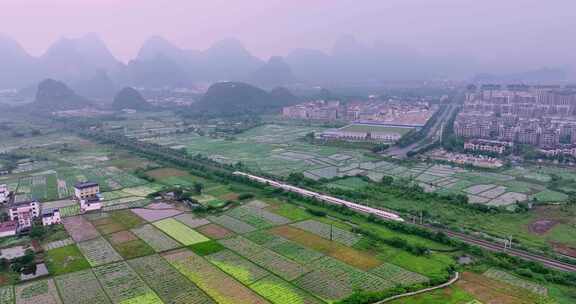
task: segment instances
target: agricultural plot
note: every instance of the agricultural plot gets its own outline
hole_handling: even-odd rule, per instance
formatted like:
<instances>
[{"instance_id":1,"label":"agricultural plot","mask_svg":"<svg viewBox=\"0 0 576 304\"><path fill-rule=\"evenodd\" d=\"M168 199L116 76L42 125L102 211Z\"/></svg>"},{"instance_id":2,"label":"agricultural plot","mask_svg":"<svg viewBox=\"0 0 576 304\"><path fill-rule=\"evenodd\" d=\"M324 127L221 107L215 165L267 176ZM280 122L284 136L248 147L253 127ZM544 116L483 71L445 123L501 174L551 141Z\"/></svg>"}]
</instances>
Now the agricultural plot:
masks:
<instances>
[{"instance_id":1,"label":"agricultural plot","mask_svg":"<svg viewBox=\"0 0 576 304\"><path fill-rule=\"evenodd\" d=\"M157 294L165 303L208 304L215 302L210 298L200 289L193 284L185 277L181 274L164 259L157 255L149 256L130 260L128 263Z\"/></svg>"},{"instance_id":2,"label":"agricultural plot","mask_svg":"<svg viewBox=\"0 0 576 304\"><path fill-rule=\"evenodd\" d=\"M60 208L60 213L63 218L76 216L80 214L80 207L76 204L62 208Z\"/></svg>"},{"instance_id":3,"label":"agricultural plot","mask_svg":"<svg viewBox=\"0 0 576 304\"><path fill-rule=\"evenodd\" d=\"M235 238L220 240L219 242L227 248L238 253L247 259L288 281L292 280L309 271L309 269L276 253L273 251L258 245L242 237L235 237Z\"/></svg>"},{"instance_id":4,"label":"agricultural plot","mask_svg":"<svg viewBox=\"0 0 576 304\"><path fill-rule=\"evenodd\" d=\"M93 304L110 304L110 301L101 287L97 279L92 270L85 270L76 272L56 277L55 280L58 287L64 304L84 304L88 303Z\"/></svg>"},{"instance_id":5,"label":"agricultural plot","mask_svg":"<svg viewBox=\"0 0 576 304\"><path fill-rule=\"evenodd\" d=\"M544 296L548 295L548 289L545 287L536 283L530 282L519 278L506 272L492 268L488 270L482 275L510 285L525 289L533 293Z\"/></svg>"},{"instance_id":6,"label":"agricultural plot","mask_svg":"<svg viewBox=\"0 0 576 304\"><path fill-rule=\"evenodd\" d=\"M317 271L313 271L308 273L293 281L294 284L300 288L310 293L315 295L324 300L330 302L336 301L345 298L353 293L353 289L347 283L340 280L336 280L327 273Z\"/></svg>"},{"instance_id":7,"label":"agricultural plot","mask_svg":"<svg viewBox=\"0 0 576 304\"><path fill-rule=\"evenodd\" d=\"M269 276L251 285L250 288L254 290L259 294L275 304L318 304L323 303L319 300L318 300L302 290L287 282L279 278L273 276Z\"/></svg>"},{"instance_id":8,"label":"agricultural plot","mask_svg":"<svg viewBox=\"0 0 576 304\"><path fill-rule=\"evenodd\" d=\"M249 224L254 227L260 229L278 225L288 224L291 221L281 216L268 211L267 210L255 208L247 206L241 206L230 210L227 214L231 216Z\"/></svg>"},{"instance_id":9,"label":"agricultural plot","mask_svg":"<svg viewBox=\"0 0 576 304\"><path fill-rule=\"evenodd\" d=\"M259 231L255 231L251 233L244 235L244 237L257 244L268 248L272 247L278 244L282 244L282 243L286 242L286 239L269 233L268 231L260 230Z\"/></svg>"},{"instance_id":10,"label":"agricultural plot","mask_svg":"<svg viewBox=\"0 0 576 304\"><path fill-rule=\"evenodd\" d=\"M136 209L131 209L132 212L148 222L152 222L172 217L183 213L182 211L174 209L156 210L150 209L138 208Z\"/></svg>"},{"instance_id":11,"label":"agricultural plot","mask_svg":"<svg viewBox=\"0 0 576 304\"><path fill-rule=\"evenodd\" d=\"M209 221L203 218L198 218L191 214L183 214L176 216L173 218L191 228L195 228L206 225L211 223Z\"/></svg>"},{"instance_id":12,"label":"agricultural plot","mask_svg":"<svg viewBox=\"0 0 576 304\"><path fill-rule=\"evenodd\" d=\"M166 251L180 247L180 244L169 237L150 224L147 224L140 227L130 230L136 235L147 243L151 247L157 252L161 252Z\"/></svg>"},{"instance_id":13,"label":"agricultural plot","mask_svg":"<svg viewBox=\"0 0 576 304\"><path fill-rule=\"evenodd\" d=\"M75 242L80 242L98 237L99 233L92 224L81 216L74 216L72 217L65 217L62 221L66 230L71 237Z\"/></svg>"},{"instance_id":14,"label":"agricultural plot","mask_svg":"<svg viewBox=\"0 0 576 304\"><path fill-rule=\"evenodd\" d=\"M334 226L323 223L313 220L304 221L292 224L290 225L292 226L317 235L321 237L326 239L331 240L338 242L347 246L352 246L358 242L361 237L353 233Z\"/></svg>"},{"instance_id":15,"label":"agricultural plot","mask_svg":"<svg viewBox=\"0 0 576 304\"><path fill-rule=\"evenodd\" d=\"M244 222L230 216L226 215L219 216L207 216L208 220L219 225L224 227L239 234L248 233L256 230L256 228Z\"/></svg>"},{"instance_id":16,"label":"agricultural plot","mask_svg":"<svg viewBox=\"0 0 576 304\"><path fill-rule=\"evenodd\" d=\"M257 281L266 276L270 275L270 273L264 269L254 264L242 257L229 250L224 250L205 256L206 259L216 266L242 283L248 285Z\"/></svg>"},{"instance_id":17,"label":"agricultural plot","mask_svg":"<svg viewBox=\"0 0 576 304\"><path fill-rule=\"evenodd\" d=\"M82 253L93 267L122 260L122 258L113 248L103 237L99 237L94 239L78 243L78 247Z\"/></svg>"},{"instance_id":18,"label":"agricultural plot","mask_svg":"<svg viewBox=\"0 0 576 304\"><path fill-rule=\"evenodd\" d=\"M46 251L63 247L74 244L75 242L70 238L65 238L67 239L59 240L55 241L47 243L48 244L43 245L43 249Z\"/></svg>"},{"instance_id":19,"label":"agricultural plot","mask_svg":"<svg viewBox=\"0 0 576 304\"><path fill-rule=\"evenodd\" d=\"M165 259L180 272L199 287L219 304L264 304L268 302L249 289L220 270L201 257L187 250L182 250L164 255Z\"/></svg>"},{"instance_id":20,"label":"agricultural plot","mask_svg":"<svg viewBox=\"0 0 576 304\"><path fill-rule=\"evenodd\" d=\"M301 264L306 264L311 263L319 259L324 256L322 253L307 248L291 241L285 240L284 242L280 242L266 247L284 256Z\"/></svg>"},{"instance_id":21,"label":"agricultural plot","mask_svg":"<svg viewBox=\"0 0 576 304\"><path fill-rule=\"evenodd\" d=\"M104 265L93 269L96 276L104 289L114 304L160 304L164 303L160 299L146 284L138 275L125 261L112 264Z\"/></svg>"},{"instance_id":22,"label":"agricultural plot","mask_svg":"<svg viewBox=\"0 0 576 304\"><path fill-rule=\"evenodd\" d=\"M154 222L153 225L161 230L179 242L187 246L190 245L203 242L210 240L194 230L172 218L168 218L158 222Z\"/></svg>"},{"instance_id":23,"label":"agricultural plot","mask_svg":"<svg viewBox=\"0 0 576 304\"><path fill-rule=\"evenodd\" d=\"M200 233L212 239L220 239L232 236L235 234L231 231L225 228L215 224L207 224L209 225L205 225L198 228L197 229Z\"/></svg>"},{"instance_id":24,"label":"agricultural plot","mask_svg":"<svg viewBox=\"0 0 576 304\"><path fill-rule=\"evenodd\" d=\"M107 218L102 218L92 221L92 223L96 228L102 235L105 235L113 233L124 230L125 228L122 224L116 221L110 217L105 217Z\"/></svg>"},{"instance_id":25,"label":"agricultural plot","mask_svg":"<svg viewBox=\"0 0 576 304\"><path fill-rule=\"evenodd\" d=\"M70 245L50 250L46 252L45 262L50 274L54 275L58 275L85 269L90 267L90 265L80 252L78 248L74 243Z\"/></svg>"},{"instance_id":26,"label":"agricultural plot","mask_svg":"<svg viewBox=\"0 0 576 304\"><path fill-rule=\"evenodd\" d=\"M0 303L5 304L10 304L14 303L15 300L14 295L14 290L13 286L3 286L5 287L0 287Z\"/></svg>"},{"instance_id":27,"label":"agricultural plot","mask_svg":"<svg viewBox=\"0 0 576 304\"><path fill-rule=\"evenodd\" d=\"M403 285L410 285L420 283L424 283L430 280L423 275L406 270L403 268L393 264L385 263L369 271L373 274L392 282L396 285L398 284Z\"/></svg>"},{"instance_id":28,"label":"agricultural plot","mask_svg":"<svg viewBox=\"0 0 576 304\"><path fill-rule=\"evenodd\" d=\"M53 279L45 279L43 280L35 281L28 283L23 284L15 286L15 294L16 304L60 304L62 303L59 297L58 292L54 283Z\"/></svg>"},{"instance_id":29,"label":"agricultural plot","mask_svg":"<svg viewBox=\"0 0 576 304\"><path fill-rule=\"evenodd\" d=\"M376 276L367 272L362 271L358 269L333 258L325 256L311 265L315 270L328 273L335 278L347 283L355 289L359 289L369 291L381 291L389 288L393 286L390 281Z\"/></svg>"}]
</instances>

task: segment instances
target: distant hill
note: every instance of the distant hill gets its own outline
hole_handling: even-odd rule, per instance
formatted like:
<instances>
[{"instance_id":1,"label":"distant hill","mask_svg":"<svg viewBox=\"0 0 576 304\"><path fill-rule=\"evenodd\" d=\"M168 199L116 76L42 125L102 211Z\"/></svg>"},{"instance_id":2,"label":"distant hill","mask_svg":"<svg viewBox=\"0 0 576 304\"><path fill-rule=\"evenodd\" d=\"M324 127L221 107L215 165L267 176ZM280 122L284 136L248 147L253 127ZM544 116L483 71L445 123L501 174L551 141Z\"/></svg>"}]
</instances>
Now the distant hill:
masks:
<instances>
[{"instance_id":1,"label":"distant hill","mask_svg":"<svg viewBox=\"0 0 576 304\"><path fill-rule=\"evenodd\" d=\"M0 35L0 89L5 88L20 88L30 84L36 73L36 59L26 53L22 47L14 40L6 36Z\"/></svg>"},{"instance_id":2,"label":"distant hill","mask_svg":"<svg viewBox=\"0 0 576 304\"><path fill-rule=\"evenodd\" d=\"M290 91L287 89L283 87L278 87L274 89L268 94L271 96L271 100L273 101L273 104L280 106L286 106L295 104L299 102L300 102L300 98L296 96Z\"/></svg>"},{"instance_id":3,"label":"distant hill","mask_svg":"<svg viewBox=\"0 0 576 304\"><path fill-rule=\"evenodd\" d=\"M31 106L33 110L46 110L50 111L67 110L84 108L92 105L92 102L82 96L78 95L65 84L65 83L51 79L46 79L39 83L35 100L30 106Z\"/></svg>"},{"instance_id":4,"label":"distant hill","mask_svg":"<svg viewBox=\"0 0 576 304\"><path fill-rule=\"evenodd\" d=\"M111 102L117 90L116 84L109 76L107 72L103 71L98 71L94 76L87 79L83 79L73 83L72 88L81 95L99 102L102 103L107 103Z\"/></svg>"},{"instance_id":5,"label":"distant hill","mask_svg":"<svg viewBox=\"0 0 576 304\"><path fill-rule=\"evenodd\" d=\"M130 87L126 87L119 91L116 95L112 104L112 107L117 110L128 109L141 110L145 110L150 108L151 106L142 96L138 91Z\"/></svg>"},{"instance_id":6,"label":"distant hill","mask_svg":"<svg viewBox=\"0 0 576 304\"><path fill-rule=\"evenodd\" d=\"M197 108L204 111L215 112L224 112L247 111L261 112L270 109L274 109L280 107L293 100L293 96L287 89L279 89L275 90L271 93L257 87L245 83L237 82L220 82L212 85L201 100L196 105Z\"/></svg>"},{"instance_id":7,"label":"distant hill","mask_svg":"<svg viewBox=\"0 0 576 304\"><path fill-rule=\"evenodd\" d=\"M292 84L295 82L295 78L289 65L284 61L282 57L276 56L271 57L267 63L255 71L252 75L253 82L258 85L268 88L279 86Z\"/></svg>"},{"instance_id":8,"label":"distant hill","mask_svg":"<svg viewBox=\"0 0 576 304\"><path fill-rule=\"evenodd\" d=\"M96 34L88 34L79 38L63 38L52 44L46 52L39 59L39 66L42 77L47 78L58 79L72 83L79 80L90 79L102 71L104 71L111 75L119 73L126 67L114 57L105 44Z\"/></svg>"}]
</instances>

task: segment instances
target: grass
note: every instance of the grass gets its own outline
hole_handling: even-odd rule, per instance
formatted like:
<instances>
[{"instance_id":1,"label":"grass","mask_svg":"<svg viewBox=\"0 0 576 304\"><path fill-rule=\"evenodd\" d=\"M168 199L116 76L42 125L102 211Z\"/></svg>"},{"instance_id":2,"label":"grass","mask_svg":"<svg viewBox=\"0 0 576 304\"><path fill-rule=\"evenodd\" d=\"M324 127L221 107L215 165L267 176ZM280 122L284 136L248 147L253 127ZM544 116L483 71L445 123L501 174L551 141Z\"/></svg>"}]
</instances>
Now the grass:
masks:
<instances>
[{"instance_id":1,"label":"grass","mask_svg":"<svg viewBox=\"0 0 576 304\"><path fill-rule=\"evenodd\" d=\"M51 225L47 230L46 236L43 240L44 243L48 243L53 241L62 240L68 238L69 236L63 225Z\"/></svg>"},{"instance_id":2,"label":"grass","mask_svg":"<svg viewBox=\"0 0 576 304\"><path fill-rule=\"evenodd\" d=\"M293 221L300 221L308 219L312 217L306 210L302 209L287 203L283 203L278 205L273 205L265 209L277 214L287 218Z\"/></svg>"},{"instance_id":3,"label":"grass","mask_svg":"<svg viewBox=\"0 0 576 304\"><path fill-rule=\"evenodd\" d=\"M189 249L195 253L201 256L204 256L219 252L225 249L225 247L219 243L215 241L207 241L188 246Z\"/></svg>"},{"instance_id":4,"label":"grass","mask_svg":"<svg viewBox=\"0 0 576 304\"><path fill-rule=\"evenodd\" d=\"M472 296L465 291L460 288L456 287L448 287L450 288L441 289L415 296L399 299L388 303L395 304L465 304L475 300Z\"/></svg>"},{"instance_id":5,"label":"grass","mask_svg":"<svg viewBox=\"0 0 576 304\"><path fill-rule=\"evenodd\" d=\"M113 245L114 249L123 257L126 259L130 259L143 256L151 255L156 252L148 245L144 241L140 240L134 240L127 242Z\"/></svg>"},{"instance_id":6,"label":"grass","mask_svg":"<svg viewBox=\"0 0 576 304\"><path fill-rule=\"evenodd\" d=\"M90 268L90 264L88 262L84 257L78 248L75 244L51 250L46 252L46 258L45 262L49 271L53 275L59 275L63 274L77 271L85 269Z\"/></svg>"}]
</instances>

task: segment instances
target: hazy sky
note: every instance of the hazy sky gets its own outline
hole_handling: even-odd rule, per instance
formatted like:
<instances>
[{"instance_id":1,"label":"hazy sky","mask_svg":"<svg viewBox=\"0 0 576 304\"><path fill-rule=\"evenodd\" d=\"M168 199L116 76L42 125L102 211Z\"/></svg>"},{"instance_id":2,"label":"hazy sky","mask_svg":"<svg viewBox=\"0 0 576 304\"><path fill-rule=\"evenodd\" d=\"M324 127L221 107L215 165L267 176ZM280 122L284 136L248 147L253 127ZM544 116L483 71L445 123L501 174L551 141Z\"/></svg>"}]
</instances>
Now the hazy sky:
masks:
<instances>
[{"instance_id":1,"label":"hazy sky","mask_svg":"<svg viewBox=\"0 0 576 304\"><path fill-rule=\"evenodd\" d=\"M242 40L248 49L258 56L283 55L293 48L314 48L328 50L339 35L353 33L360 41L370 44L379 39L393 45L409 46L428 54L457 54L474 56L487 65L506 64L510 66L576 64L576 0L312 0L0 0L0 31L16 39L32 54L39 55L57 38L63 36L75 37L88 32L97 32L120 59L126 60L133 57L144 40L151 35L162 35L181 47L203 49L219 38L234 37Z\"/></svg>"}]
</instances>

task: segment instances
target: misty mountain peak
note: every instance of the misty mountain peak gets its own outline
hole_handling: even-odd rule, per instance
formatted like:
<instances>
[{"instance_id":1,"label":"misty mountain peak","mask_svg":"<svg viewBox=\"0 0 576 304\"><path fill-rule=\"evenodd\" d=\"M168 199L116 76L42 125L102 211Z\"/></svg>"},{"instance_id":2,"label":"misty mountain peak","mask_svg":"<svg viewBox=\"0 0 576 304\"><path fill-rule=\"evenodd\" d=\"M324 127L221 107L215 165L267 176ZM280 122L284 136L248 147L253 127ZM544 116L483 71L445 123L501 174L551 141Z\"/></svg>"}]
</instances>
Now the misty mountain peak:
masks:
<instances>
[{"instance_id":1,"label":"misty mountain peak","mask_svg":"<svg viewBox=\"0 0 576 304\"><path fill-rule=\"evenodd\" d=\"M155 35L148 38L143 44L139 51L137 58L140 59L152 59L158 56L163 55L169 57L180 56L182 51L176 46L162 36Z\"/></svg>"}]
</instances>

